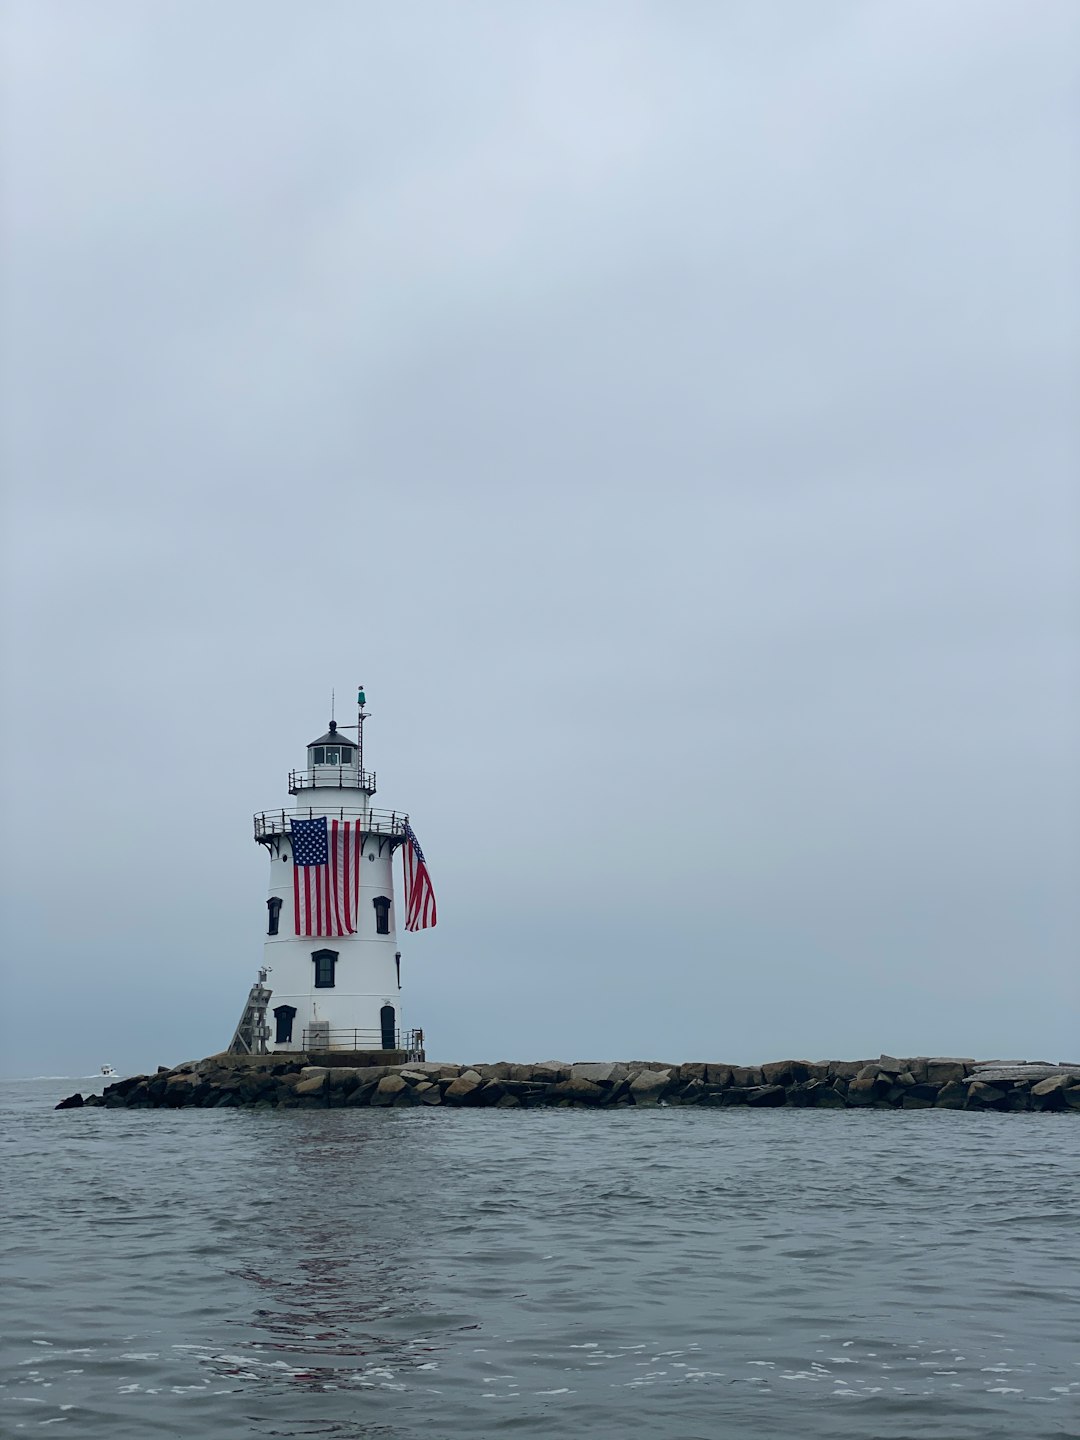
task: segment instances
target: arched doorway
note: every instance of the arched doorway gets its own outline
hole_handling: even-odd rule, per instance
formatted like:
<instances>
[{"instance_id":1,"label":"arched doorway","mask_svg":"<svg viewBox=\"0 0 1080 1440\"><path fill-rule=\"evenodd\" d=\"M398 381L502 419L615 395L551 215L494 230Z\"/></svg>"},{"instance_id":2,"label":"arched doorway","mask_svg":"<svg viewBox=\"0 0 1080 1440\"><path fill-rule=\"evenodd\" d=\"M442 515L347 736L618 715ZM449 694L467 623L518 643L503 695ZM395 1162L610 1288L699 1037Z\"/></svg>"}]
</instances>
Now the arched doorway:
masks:
<instances>
[{"instance_id":1,"label":"arched doorway","mask_svg":"<svg viewBox=\"0 0 1080 1440\"><path fill-rule=\"evenodd\" d=\"M296 1013L296 1007L283 1004L274 1008L273 1012L276 1023L275 1044L281 1044L292 1043L293 1024Z\"/></svg>"},{"instance_id":2,"label":"arched doorway","mask_svg":"<svg viewBox=\"0 0 1080 1440\"><path fill-rule=\"evenodd\" d=\"M381 1007L380 1014L381 1036L381 1042L383 1050L391 1050L396 1048L396 1013L394 1005L386 1004Z\"/></svg>"}]
</instances>

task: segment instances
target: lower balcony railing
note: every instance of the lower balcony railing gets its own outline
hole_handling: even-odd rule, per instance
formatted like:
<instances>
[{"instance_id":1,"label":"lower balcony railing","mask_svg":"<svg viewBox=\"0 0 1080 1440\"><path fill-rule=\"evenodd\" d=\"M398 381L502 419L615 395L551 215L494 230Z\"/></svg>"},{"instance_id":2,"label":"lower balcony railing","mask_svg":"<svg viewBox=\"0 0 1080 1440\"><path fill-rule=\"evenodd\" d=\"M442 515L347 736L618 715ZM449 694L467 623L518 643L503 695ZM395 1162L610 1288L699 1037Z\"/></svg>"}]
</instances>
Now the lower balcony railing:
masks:
<instances>
[{"instance_id":1,"label":"lower balcony railing","mask_svg":"<svg viewBox=\"0 0 1080 1440\"><path fill-rule=\"evenodd\" d=\"M325 817L329 820L355 821L362 820L364 832L397 840L404 838L407 815L403 812L347 807L330 808L313 806L305 809L260 812L254 815L254 837L257 842L264 843L288 836L291 821Z\"/></svg>"},{"instance_id":2,"label":"lower balcony railing","mask_svg":"<svg viewBox=\"0 0 1080 1440\"><path fill-rule=\"evenodd\" d=\"M301 1048L307 1052L334 1050L343 1051L404 1050L410 1059L420 1060L424 1059L424 1036L422 1030L395 1030L392 1034L376 1029L353 1029L341 1028L329 1029L318 1027L303 1029L301 1037Z\"/></svg>"}]
</instances>

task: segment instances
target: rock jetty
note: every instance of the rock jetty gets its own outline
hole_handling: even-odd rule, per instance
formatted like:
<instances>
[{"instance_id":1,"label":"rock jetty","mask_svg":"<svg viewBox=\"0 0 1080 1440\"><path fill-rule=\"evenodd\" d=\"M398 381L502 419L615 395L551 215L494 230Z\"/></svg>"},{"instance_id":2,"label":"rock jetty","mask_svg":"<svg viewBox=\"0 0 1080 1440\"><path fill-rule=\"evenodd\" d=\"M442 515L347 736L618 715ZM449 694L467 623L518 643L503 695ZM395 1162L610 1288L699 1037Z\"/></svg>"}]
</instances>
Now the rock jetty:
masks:
<instances>
[{"instance_id":1,"label":"rock jetty","mask_svg":"<svg viewBox=\"0 0 1080 1440\"><path fill-rule=\"evenodd\" d=\"M411 1106L525 1108L560 1106L611 1107L670 1105L821 1108L944 1109L1080 1113L1080 1064L918 1057L844 1061L781 1060L754 1067L712 1062L543 1062L464 1065L406 1061L399 1052L329 1053L318 1055L217 1056L119 1080L97 1095L67 1097L56 1109L102 1106L108 1108L254 1107L263 1109Z\"/></svg>"}]
</instances>

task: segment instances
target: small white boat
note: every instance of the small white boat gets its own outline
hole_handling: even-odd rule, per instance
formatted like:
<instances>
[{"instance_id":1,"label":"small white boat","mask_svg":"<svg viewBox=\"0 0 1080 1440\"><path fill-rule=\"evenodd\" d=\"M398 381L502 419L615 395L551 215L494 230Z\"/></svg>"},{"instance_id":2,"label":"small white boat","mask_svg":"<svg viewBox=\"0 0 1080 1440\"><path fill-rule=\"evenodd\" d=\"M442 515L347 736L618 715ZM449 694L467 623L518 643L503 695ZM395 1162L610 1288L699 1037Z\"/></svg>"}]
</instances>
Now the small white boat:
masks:
<instances>
[{"instance_id":1,"label":"small white boat","mask_svg":"<svg viewBox=\"0 0 1080 1440\"><path fill-rule=\"evenodd\" d=\"M100 1071L100 1075L103 1077L115 1077L118 1073L112 1065L108 1064L102 1064Z\"/></svg>"}]
</instances>

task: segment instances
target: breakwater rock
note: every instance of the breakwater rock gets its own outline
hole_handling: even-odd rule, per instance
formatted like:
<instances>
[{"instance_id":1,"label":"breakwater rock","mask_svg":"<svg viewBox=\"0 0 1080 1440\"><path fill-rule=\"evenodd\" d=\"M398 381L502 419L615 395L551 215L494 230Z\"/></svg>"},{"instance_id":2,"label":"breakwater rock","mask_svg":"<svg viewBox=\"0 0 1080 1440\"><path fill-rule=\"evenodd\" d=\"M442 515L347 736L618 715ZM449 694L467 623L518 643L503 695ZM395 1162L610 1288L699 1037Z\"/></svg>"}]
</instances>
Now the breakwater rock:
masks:
<instances>
[{"instance_id":1,"label":"breakwater rock","mask_svg":"<svg viewBox=\"0 0 1080 1440\"><path fill-rule=\"evenodd\" d=\"M1070 1112L1080 1114L1080 1065L924 1057L845 1061L782 1060L754 1067L714 1062L543 1062L464 1065L405 1061L391 1051L380 1064L378 1054L332 1053L320 1055L217 1056L119 1080L99 1095L67 1097L56 1109L94 1106L135 1108L226 1107L249 1106L266 1108L414 1106L524 1108L559 1106L615 1107L669 1105L766 1108L783 1106L826 1109L871 1108Z\"/></svg>"}]
</instances>

